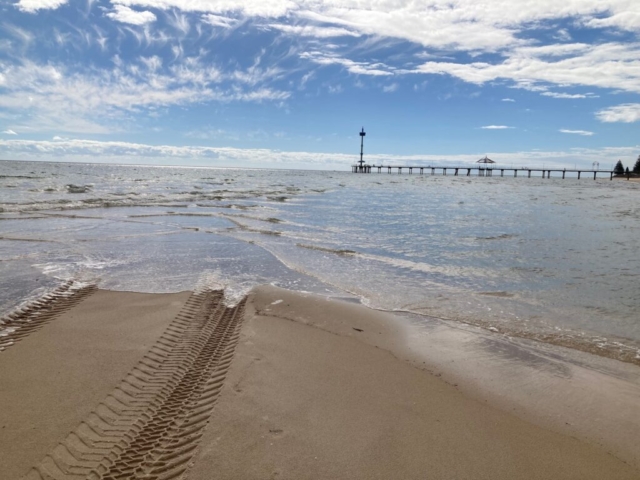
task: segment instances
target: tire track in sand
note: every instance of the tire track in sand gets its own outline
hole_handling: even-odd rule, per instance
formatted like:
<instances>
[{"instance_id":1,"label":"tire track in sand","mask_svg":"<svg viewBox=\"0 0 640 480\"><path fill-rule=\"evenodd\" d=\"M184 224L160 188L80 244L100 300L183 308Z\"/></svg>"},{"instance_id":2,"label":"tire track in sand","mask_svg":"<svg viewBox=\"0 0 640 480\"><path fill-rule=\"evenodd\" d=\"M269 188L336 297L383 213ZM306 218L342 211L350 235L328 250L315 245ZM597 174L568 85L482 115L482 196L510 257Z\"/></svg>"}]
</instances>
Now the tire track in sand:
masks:
<instances>
[{"instance_id":1,"label":"tire track in sand","mask_svg":"<svg viewBox=\"0 0 640 480\"><path fill-rule=\"evenodd\" d=\"M13 345L18 341L41 328L50 321L75 305L81 300L96 290L96 285L68 281L53 291L34 301L22 307L16 309L10 313L0 318L0 352Z\"/></svg>"},{"instance_id":2,"label":"tire track in sand","mask_svg":"<svg viewBox=\"0 0 640 480\"><path fill-rule=\"evenodd\" d=\"M193 293L181 311L156 343L110 395L72 432L23 478L27 480L69 480L73 479L108 480L140 479L151 480L181 479L189 467L222 387L238 341L246 298L234 307L226 307L223 302L223 291L208 291Z\"/></svg>"}]
</instances>

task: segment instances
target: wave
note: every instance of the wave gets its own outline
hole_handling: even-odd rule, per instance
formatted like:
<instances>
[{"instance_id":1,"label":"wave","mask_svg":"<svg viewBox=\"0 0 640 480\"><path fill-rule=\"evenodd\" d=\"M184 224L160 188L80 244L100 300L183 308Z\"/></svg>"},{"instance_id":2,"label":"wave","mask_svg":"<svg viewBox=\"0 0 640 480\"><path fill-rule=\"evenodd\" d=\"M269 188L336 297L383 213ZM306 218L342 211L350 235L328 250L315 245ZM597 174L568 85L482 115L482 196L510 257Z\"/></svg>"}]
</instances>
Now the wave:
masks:
<instances>
[{"instance_id":1,"label":"wave","mask_svg":"<svg viewBox=\"0 0 640 480\"><path fill-rule=\"evenodd\" d=\"M496 334L500 334L505 336L531 340L538 342L585 352L602 357L640 366L640 343L624 338L605 337L600 335L591 335L584 332L578 332L568 329L562 329L550 326L548 331L542 329L534 330L504 323L498 323L494 321L486 321L480 319L431 317L447 321L478 327ZM404 312L429 317L431 316L408 309Z\"/></svg>"},{"instance_id":2,"label":"wave","mask_svg":"<svg viewBox=\"0 0 640 480\"><path fill-rule=\"evenodd\" d=\"M302 274L316 278L326 284L359 298L362 304L374 310L382 311L394 314L404 313L426 318L432 318L455 324L461 324L479 328L490 333L511 337L524 339L585 352L607 358L640 366L640 342L635 341L627 338L599 335L565 329L550 325L542 324L536 326L526 323L511 323L503 321L463 317L447 317L440 315L431 315L409 307L405 308L387 308L373 304L366 292L353 290L333 281L329 278L319 277L316 273L309 270L300 265L293 265L272 249L265 245L257 244L273 255L288 268ZM415 269L418 265L413 262L403 261L377 256L373 256L349 250L328 248L315 245L296 244L298 247L337 254L338 255L372 259L398 266ZM500 291L501 292L478 292L482 295L511 298L512 294Z\"/></svg>"},{"instance_id":3,"label":"wave","mask_svg":"<svg viewBox=\"0 0 640 480\"><path fill-rule=\"evenodd\" d=\"M41 179L45 177L42 177L38 176L18 175L0 175L0 179L6 179L10 178L15 179Z\"/></svg>"},{"instance_id":4,"label":"wave","mask_svg":"<svg viewBox=\"0 0 640 480\"><path fill-rule=\"evenodd\" d=\"M324 247L312 245L304 244L297 243L296 246L303 248L330 253L333 253L339 255L355 255L358 253L354 251L346 249L335 249Z\"/></svg>"},{"instance_id":5,"label":"wave","mask_svg":"<svg viewBox=\"0 0 640 480\"><path fill-rule=\"evenodd\" d=\"M238 214L229 214L221 213L222 216L229 219L234 218L238 218L270 223L277 224L283 223L283 220L273 217L264 218L262 217L246 215Z\"/></svg>"},{"instance_id":6,"label":"wave","mask_svg":"<svg viewBox=\"0 0 640 480\"><path fill-rule=\"evenodd\" d=\"M511 234L502 234L500 235L494 236L480 237L476 237L476 240L501 240L515 238L519 235Z\"/></svg>"},{"instance_id":7,"label":"wave","mask_svg":"<svg viewBox=\"0 0 640 480\"><path fill-rule=\"evenodd\" d=\"M173 208L185 207L189 204L195 204L194 200L201 201L226 201L245 197L241 196L233 197L224 197L201 194L196 199L194 195L168 197L163 195L140 197L138 193L131 196L111 196L107 198L102 197L71 199L65 198L42 201L20 202L5 202L0 205L0 212L33 212L47 210L72 210L94 208L137 207L163 206ZM195 203L199 206L246 209L251 207L217 205L204 205Z\"/></svg>"},{"instance_id":8,"label":"wave","mask_svg":"<svg viewBox=\"0 0 640 480\"><path fill-rule=\"evenodd\" d=\"M68 193L75 194L89 193L92 189L92 185L80 185L69 184L65 185L66 188Z\"/></svg>"}]
</instances>

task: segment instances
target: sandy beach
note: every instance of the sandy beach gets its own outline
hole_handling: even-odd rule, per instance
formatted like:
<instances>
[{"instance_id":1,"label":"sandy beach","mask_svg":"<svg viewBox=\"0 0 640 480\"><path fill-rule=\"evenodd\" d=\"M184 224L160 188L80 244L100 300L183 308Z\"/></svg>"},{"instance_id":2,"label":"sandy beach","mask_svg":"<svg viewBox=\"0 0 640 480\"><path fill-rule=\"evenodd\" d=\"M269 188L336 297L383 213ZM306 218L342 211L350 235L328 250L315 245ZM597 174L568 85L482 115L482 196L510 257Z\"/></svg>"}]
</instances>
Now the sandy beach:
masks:
<instances>
[{"instance_id":1,"label":"sandy beach","mask_svg":"<svg viewBox=\"0 0 640 480\"><path fill-rule=\"evenodd\" d=\"M614 449L573 438L528 422L490 404L473 399L403 353L406 342L402 329L389 317L356 304L259 286L241 304L226 308L219 292L144 294L96 290L56 311L54 299L22 315L21 322L33 321L42 311L55 310L37 329L27 330L0 353L0 462L3 478L183 478L193 479L442 478L639 479L640 470L617 457Z\"/></svg>"}]
</instances>

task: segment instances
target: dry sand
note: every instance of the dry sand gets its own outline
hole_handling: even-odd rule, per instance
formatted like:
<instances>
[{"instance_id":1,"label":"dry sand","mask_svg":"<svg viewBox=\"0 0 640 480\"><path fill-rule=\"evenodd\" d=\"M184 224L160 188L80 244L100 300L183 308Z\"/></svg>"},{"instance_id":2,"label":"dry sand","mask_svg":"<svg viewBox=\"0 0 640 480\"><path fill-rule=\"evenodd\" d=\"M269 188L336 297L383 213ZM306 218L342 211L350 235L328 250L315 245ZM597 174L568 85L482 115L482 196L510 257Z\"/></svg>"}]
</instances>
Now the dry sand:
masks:
<instances>
[{"instance_id":1,"label":"dry sand","mask_svg":"<svg viewBox=\"0 0 640 480\"><path fill-rule=\"evenodd\" d=\"M100 461L84 455L90 447L68 434L84 421L114 437L125 431L147 435L145 424L176 420L173 427L154 430L168 436L158 454L150 445L146 464L136 456L147 444L141 441L125 464L140 463L147 473L183 475L190 480L231 479L297 479L452 478L639 479L640 471L597 447L542 428L465 396L455 387L402 357L403 333L383 315L354 304L294 293L270 287L260 287L252 292L240 327L241 309L221 309L215 300L199 299L195 304L189 294L153 295L99 291L0 354L0 466L0 478L41 478L31 468L46 458L52 459L45 467L63 472L63 461L78 462L76 473ZM112 403L109 411L97 406L118 389L124 378L140 378L140 395L130 410ZM180 381L167 380L162 365L180 364ZM76 477L58 473L58 478L85 478L83 474ZM200 322L198 329L188 330L192 322ZM175 410L166 409L175 400Z\"/></svg>"}]
</instances>

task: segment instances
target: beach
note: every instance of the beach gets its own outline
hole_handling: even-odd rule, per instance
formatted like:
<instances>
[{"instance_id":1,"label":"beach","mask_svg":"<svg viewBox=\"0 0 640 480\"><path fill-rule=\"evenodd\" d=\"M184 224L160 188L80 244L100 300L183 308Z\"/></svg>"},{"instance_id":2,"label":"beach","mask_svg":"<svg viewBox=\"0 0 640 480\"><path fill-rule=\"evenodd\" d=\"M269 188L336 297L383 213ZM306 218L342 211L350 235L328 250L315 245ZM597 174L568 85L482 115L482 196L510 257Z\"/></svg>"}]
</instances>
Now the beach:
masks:
<instances>
[{"instance_id":1,"label":"beach","mask_svg":"<svg viewBox=\"0 0 640 480\"><path fill-rule=\"evenodd\" d=\"M637 182L416 175L355 175L351 173L18 162L3 162L0 195L0 410L2 479L97 478L437 478L639 478L640 344L637 241L640 213L636 207Z\"/></svg>"},{"instance_id":2,"label":"beach","mask_svg":"<svg viewBox=\"0 0 640 480\"><path fill-rule=\"evenodd\" d=\"M153 478L408 478L638 478L640 470L612 448L537 425L492 404L473 398L439 375L437 366L422 362L410 353L403 325L386 314L347 302L265 286L253 289L245 302L226 307L219 292L148 294L95 290L50 318L47 322L0 352L1 397L2 454L3 478L85 478L94 469L106 478L135 478L131 472L145 472Z\"/></svg>"}]
</instances>

